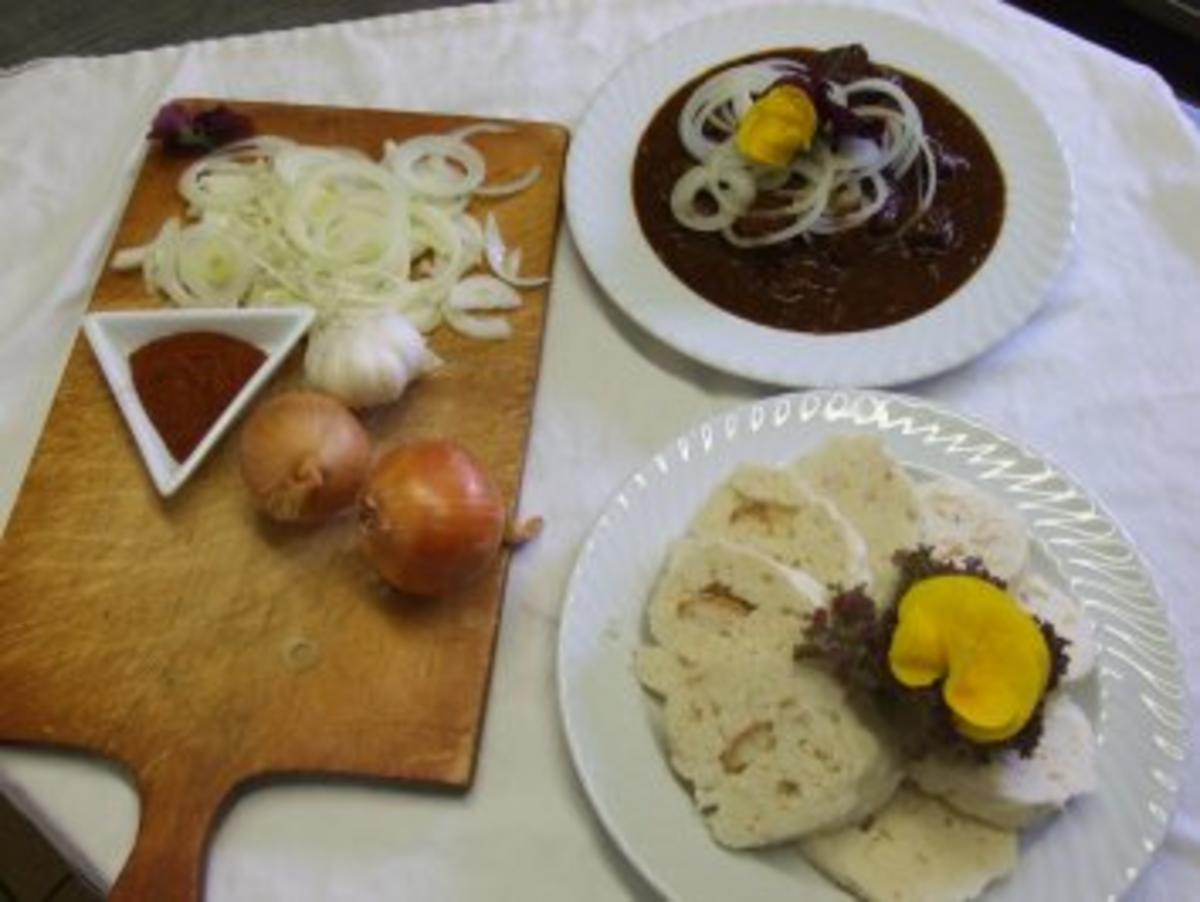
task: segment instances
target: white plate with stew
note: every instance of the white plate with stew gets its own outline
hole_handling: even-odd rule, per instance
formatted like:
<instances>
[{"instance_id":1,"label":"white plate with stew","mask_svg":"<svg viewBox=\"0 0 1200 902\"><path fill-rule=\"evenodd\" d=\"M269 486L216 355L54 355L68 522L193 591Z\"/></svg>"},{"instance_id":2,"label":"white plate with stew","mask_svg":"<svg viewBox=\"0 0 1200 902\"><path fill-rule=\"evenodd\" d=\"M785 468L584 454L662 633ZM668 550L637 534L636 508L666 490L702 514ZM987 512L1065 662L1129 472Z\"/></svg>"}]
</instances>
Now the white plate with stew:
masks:
<instances>
[{"instance_id":1,"label":"white plate with stew","mask_svg":"<svg viewBox=\"0 0 1200 902\"><path fill-rule=\"evenodd\" d=\"M935 28L872 8L843 3L797 2L786 6L753 8L696 22L673 32L626 62L599 91L575 134L566 169L566 206L572 233L591 272L615 304L636 323L672 348L721 370L771 384L791 386L883 386L909 382L964 364L1016 331L1047 298L1065 260L1072 238L1074 204L1070 172L1056 133L1034 101L1004 68L980 51ZM633 165L645 128L671 94L706 71L740 58L794 45L821 50L853 43L864 44L873 61L907 72L933 86L965 112L985 136L1003 174L1003 211L998 234L982 263L949 297L919 314L885 326L842 332L793 331L731 313L695 291L703 277L676 275L650 243L640 221L632 187ZM888 282L867 303L890 303ZM801 238L786 246L798 255L808 252Z\"/></svg>"}]
</instances>

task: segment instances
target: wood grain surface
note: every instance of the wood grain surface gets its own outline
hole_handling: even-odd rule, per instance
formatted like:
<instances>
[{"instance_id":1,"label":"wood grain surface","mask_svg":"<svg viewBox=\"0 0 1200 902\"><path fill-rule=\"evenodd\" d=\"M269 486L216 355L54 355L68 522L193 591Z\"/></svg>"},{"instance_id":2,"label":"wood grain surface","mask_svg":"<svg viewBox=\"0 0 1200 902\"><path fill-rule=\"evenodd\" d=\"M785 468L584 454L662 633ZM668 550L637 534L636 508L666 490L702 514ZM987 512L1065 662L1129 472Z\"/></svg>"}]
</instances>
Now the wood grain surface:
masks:
<instances>
[{"instance_id":1,"label":"wood grain surface","mask_svg":"<svg viewBox=\"0 0 1200 902\"><path fill-rule=\"evenodd\" d=\"M409 780L462 791L473 778L508 559L504 553L484 580L457 595L428 602L402 597L379 582L357 552L353 517L311 529L275 527L254 515L236 472L234 431L179 494L164 502L156 493L86 342L78 337L0 550L0 741L62 745L90 750L126 764L134 775L143 810L135 848L113 891L114 899L197 899L202 894L203 860L216 815L247 782L278 774L338 774ZM504 342L471 341L441 328L430 342L447 364L366 421L379 450L418 437L453 436L484 462L513 508L518 497L540 357L547 292L537 288L511 317L515 336ZM549 272L553 260L567 132L551 124L513 123L513 132L472 139L488 158L490 179L506 179L541 164L544 176L526 193L489 203L508 241L525 249L526 272ZM264 131L311 143L355 146L377 157L384 139L453 128L467 119L393 112L236 103ZM119 228L115 248L151 239L166 216L181 209L174 187L185 162L150 151ZM90 309L112 310L156 307L137 275L104 272ZM299 354L294 354L264 395L301 383Z\"/></svg>"}]
</instances>

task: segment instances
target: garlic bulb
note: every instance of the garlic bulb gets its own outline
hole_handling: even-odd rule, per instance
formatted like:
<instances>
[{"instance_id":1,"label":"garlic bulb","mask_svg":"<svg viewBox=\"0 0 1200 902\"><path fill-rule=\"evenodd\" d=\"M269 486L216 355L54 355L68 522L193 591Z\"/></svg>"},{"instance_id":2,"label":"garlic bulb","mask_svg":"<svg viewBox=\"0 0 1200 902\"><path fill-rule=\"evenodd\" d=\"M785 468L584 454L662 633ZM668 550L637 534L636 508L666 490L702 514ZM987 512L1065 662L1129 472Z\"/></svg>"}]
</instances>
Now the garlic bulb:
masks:
<instances>
[{"instance_id":1,"label":"garlic bulb","mask_svg":"<svg viewBox=\"0 0 1200 902\"><path fill-rule=\"evenodd\" d=\"M310 333L305 359L305 375L310 384L353 407L364 407L393 402L401 396L409 382L441 364L441 360L426 346L424 338L404 316L390 310L331 320Z\"/></svg>"}]
</instances>

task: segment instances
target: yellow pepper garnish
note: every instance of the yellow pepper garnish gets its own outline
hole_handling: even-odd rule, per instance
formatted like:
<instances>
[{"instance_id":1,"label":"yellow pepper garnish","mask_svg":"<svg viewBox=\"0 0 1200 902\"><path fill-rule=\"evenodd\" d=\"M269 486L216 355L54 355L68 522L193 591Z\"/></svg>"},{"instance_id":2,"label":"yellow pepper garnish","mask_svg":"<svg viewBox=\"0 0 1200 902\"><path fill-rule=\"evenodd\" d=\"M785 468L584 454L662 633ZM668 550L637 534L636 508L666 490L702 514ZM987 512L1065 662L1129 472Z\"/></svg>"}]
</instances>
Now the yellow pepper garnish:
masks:
<instances>
[{"instance_id":1,"label":"yellow pepper garnish","mask_svg":"<svg viewBox=\"0 0 1200 902\"><path fill-rule=\"evenodd\" d=\"M798 151L810 148L818 123L817 112L809 95L798 87L787 83L772 88L755 101L740 123L735 138L736 148L750 161L764 165L781 168L787 166Z\"/></svg>"},{"instance_id":2,"label":"yellow pepper garnish","mask_svg":"<svg viewBox=\"0 0 1200 902\"><path fill-rule=\"evenodd\" d=\"M919 581L899 600L898 623L889 648L889 667L898 681L909 688L926 687L945 677L942 693L955 718L955 728L967 738L980 743L997 742L1011 738L1026 725L1046 690L1051 668L1051 654L1038 623L1012 596L985 580L966 575L948 575Z\"/></svg>"}]
</instances>

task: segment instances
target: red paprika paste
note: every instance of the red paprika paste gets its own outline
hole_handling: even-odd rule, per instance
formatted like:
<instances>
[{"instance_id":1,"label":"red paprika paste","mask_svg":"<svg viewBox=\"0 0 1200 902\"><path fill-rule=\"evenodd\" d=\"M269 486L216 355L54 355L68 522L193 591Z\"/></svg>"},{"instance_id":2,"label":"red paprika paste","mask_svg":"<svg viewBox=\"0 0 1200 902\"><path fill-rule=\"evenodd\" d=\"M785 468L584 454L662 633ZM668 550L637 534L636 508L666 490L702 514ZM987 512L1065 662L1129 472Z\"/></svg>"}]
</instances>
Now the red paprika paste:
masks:
<instances>
[{"instance_id":1,"label":"red paprika paste","mask_svg":"<svg viewBox=\"0 0 1200 902\"><path fill-rule=\"evenodd\" d=\"M129 355L133 381L141 403L170 453L179 462L185 460L265 360L267 354L253 345L225 334L195 331L174 334L145 344Z\"/></svg>"}]
</instances>

